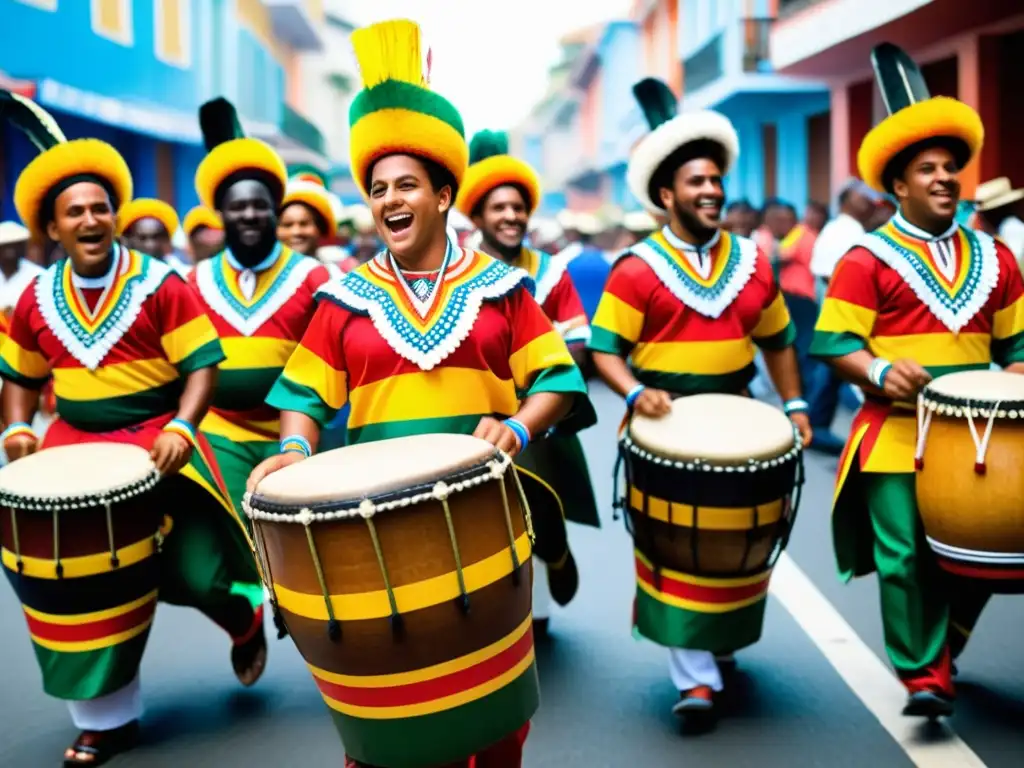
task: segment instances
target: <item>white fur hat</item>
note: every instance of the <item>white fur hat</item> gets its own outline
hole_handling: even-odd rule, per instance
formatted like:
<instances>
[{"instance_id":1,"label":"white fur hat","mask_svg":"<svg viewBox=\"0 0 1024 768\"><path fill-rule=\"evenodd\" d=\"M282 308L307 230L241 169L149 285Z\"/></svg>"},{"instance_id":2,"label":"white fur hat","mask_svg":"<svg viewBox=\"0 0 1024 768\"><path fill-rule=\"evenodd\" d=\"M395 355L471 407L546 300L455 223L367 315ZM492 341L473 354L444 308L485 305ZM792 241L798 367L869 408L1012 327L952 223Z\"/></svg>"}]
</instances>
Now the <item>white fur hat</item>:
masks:
<instances>
[{"instance_id":1,"label":"white fur hat","mask_svg":"<svg viewBox=\"0 0 1024 768\"><path fill-rule=\"evenodd\" d=\"M682 146L699 141L708 141L720 145L723 151L723 175L727 173L739 156L739 138L733 125L723 114L708 110L677 114L676 97L664 82L648 77L634 85L634 93L652 129L634 148L627 170L627 183L633 195L652 213L662 213L664 209L659 200L651 194L650 184L663 162Z\"/></svg>"}]
</instances>

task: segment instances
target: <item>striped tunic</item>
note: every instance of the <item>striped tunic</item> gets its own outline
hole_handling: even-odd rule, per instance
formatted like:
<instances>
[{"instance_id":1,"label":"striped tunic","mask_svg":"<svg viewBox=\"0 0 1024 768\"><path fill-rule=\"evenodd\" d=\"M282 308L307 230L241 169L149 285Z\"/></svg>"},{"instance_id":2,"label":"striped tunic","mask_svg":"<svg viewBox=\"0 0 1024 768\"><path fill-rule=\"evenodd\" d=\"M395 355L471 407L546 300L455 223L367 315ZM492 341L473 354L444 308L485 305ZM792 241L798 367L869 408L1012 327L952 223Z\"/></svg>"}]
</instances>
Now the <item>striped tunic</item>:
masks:
<instances>
[{"instance_id":1,"label":"striped tunic","mask_svg":"<svg viewBox=\"0 0 1024 768\"><path fill-rule=\"evenodd\" d=\"M534 281L535 287L534 298L554 325L568 345L573 346L587 343L591 335L588 319L581 300L567 268L569 262L539 250L524 248L520 256L512 265L526 271Z\"/></svg>"}]
</instances>

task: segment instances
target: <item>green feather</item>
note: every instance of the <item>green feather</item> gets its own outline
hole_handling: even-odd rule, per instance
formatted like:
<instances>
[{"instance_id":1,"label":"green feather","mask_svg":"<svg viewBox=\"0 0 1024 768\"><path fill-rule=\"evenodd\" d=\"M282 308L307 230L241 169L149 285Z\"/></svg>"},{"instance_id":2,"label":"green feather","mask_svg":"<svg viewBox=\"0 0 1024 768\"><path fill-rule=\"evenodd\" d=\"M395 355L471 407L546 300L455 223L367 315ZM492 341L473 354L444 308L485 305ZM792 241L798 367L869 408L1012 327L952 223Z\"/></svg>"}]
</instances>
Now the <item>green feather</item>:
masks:
<instances>
[{"instance_id":1,"label":"green feather","mask_svg":"<svg viewBox=\"0 0 1024 768\"><path fill-rule=\"evenodd\" d=\"M234 106L222 96L202 104L199 110L199 120L206 150L209 152L217 146L231 140L245 137L244 131Z\"/></svg>"},{"instance_id":2,"label":"green feather","mask_svg":"<svg viewBox=\"0 0 1024 768\"><path fill-rule=\"evenodd\" d=\"M472 164L493 156L509 154L509 140L507 132L483 130L479 132L472 137L469 147L469 162Z\"/></svg>"},{"instance_id":3,"label":"green feather","mask_svg":"<svg viewBox=\"0 0 1024 768\"><path fill-rule=\"evenodd\" d=\"M52 116L33 101L16 93L0 89L0 117L24 133L40 153L68 141Z\"/></svg>"},{"instance_id":4,"label":"green feather","mask_svg":"<svg viewBox=\"0 0 1024 768\"><path fill-rule=\"evenodd\" d=\"M917 65L904 50L891 43L882 42L872 50L871 59L879 89L888 112L891 115L915 103L928 100L930 96L924 77Z\"/></svg>"},{"instance_id":5,"label":"green feather","mask_svg":"<svg viewBox=\"0 0 1024 768\"><path fill-rule=\"evenodd\" d=\"M667 84L655 78L646 78L633 85L633 93L642 110L651 130L676 117L678 113L678 103L676 97Z\"/></svg>"}]
</instances>

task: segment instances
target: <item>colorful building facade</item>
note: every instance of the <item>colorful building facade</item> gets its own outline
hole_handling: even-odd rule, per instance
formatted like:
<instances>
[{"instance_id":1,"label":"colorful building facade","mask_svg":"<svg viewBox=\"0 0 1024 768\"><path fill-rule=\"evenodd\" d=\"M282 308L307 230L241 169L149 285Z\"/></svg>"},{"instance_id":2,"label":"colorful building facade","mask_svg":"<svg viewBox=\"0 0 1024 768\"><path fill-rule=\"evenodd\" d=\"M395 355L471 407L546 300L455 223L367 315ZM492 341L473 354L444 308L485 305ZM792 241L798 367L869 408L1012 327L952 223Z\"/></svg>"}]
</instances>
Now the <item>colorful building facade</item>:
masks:
<instances>
[{"instance_id":1,"label":"colorful building facade","mask_svg":"<svg viewBox=\"0 0 1024 768\"><path fill-rule=\"evenodd\" d=\"M69 138L91 136L111 142L123 153L132 168L137 196L158 196L182 211L197 203L193 185L194 169L204 154L197 118L199 104L220 94L234 102L249 133L271 141L285 152L297 146L315 151L319 130L288 102L289 71L300 52L320 45L316 19L320 3L309 0L0 0L0 81L11 82L52 112ZM17 130L0 125L0 219L16 218L11 197L15 178L36 152Z\"/></svg>"}]
</instances>

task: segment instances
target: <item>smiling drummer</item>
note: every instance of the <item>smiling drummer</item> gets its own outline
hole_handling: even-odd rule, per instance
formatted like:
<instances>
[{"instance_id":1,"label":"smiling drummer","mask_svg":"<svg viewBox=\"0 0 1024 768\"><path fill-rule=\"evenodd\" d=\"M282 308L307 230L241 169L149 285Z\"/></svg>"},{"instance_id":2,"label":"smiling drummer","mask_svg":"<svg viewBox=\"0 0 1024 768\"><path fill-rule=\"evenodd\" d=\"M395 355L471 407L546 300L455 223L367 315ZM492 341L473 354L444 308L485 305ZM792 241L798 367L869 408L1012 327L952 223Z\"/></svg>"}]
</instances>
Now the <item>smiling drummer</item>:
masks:
<instances>
[{"instance_id":1,"label":"smiling drummer","mask_svg":"<svg viewBox=\"0 0 1024 768\"><path fill-rule=\"evenodd\" d=\"M260 465L249 481L252 490L266 474L303 459L316 449L321 430L345 403L351 401L348 442L354 444L416 434L445 433L473 434L514 456L556 424L588 426L596 420L582 377L561 337L530 294L530 275L482 253L456 247L447 237L446 220L469 162L461 116L450 103L428 89L421 66L419 28L410 21L391 21L356 31L352 37L365 88L355 99L350 112L353 177L369 201L387 250L319 291L320 305L310 326L267 400L281 410L282 454ZM527 725L486 750L480 764L519 767ZM464 727L448 699L418 704L418 712L444 715L438 732Z\"/></svg>"},{"instance_id":2,"label":"smiling drummer","mask_svg":"<svg viewBox=\"0 0 1024 768\"><path fill-rule=\"evenodd\" d=\"M900 209L888 223L868 235L841 259L832 277L815 332L812 353L827 360L842 377L862 386L866 400L855 418L839 468L833 518L833 537L840 577L845 580L878 571L886 652L910 695L903 714L930 717L952 714L951 657L961 650L989 595L961 583L950 594L948 577L940 578L918 516L915 487L916 397L933 377L961 370L988 369L991 361L1024 373L1024 285L1013 255L1004 243L955 223L960 194L959 172L981 148L984 130L978 114L968 105L947 97L929 98L919 70L900 50L886 44L873 52L879 84L891 114L866 136L857 155L860 174L869 187L896 196Z\"/></svg>"},{"instance_id":3,"label":"smiling drummer","mask_svg":"<svg viewBox=\"0 0 1024 768\"><path fill-rule=\"evenodd\" d=\"M773 381L806 445L811 437L793 346L795 331L768 261L752 241L719 229L724 196L722 177L734 163L739 150L735 129L723 115L708 111L676 116L676 98L663 82L648 78L633 88L652 130L635 148L626 175L632 192L652 214L669 217L669 224L622 255L614 265L593 320L591 346L596 369L612 389L624 397L629 410L652 418L668 415L672 397L704 393L743 394L754 375L755 345L761 349ZM758 600L723 610L732 581L701 579L702 589L681 581L665 592L638 562L637 627L652 640L670 648L670 674L681 696L673 711L680 715L710 712L714 694L724 686L714 654L730 654L760 638L768 580ZM678 593L692 592L681 602Z\"/></svg>"},{"instance_id":4,"label":"smiling drummer","mask_svg":"<svg viewBox=\"0 0 1024 768\"><path fill-rule=\"evenodd\" d=\"M166 478L154 493L175 520L161 555L160 601L199 608L232 636L232 665L241 682L251 685L263 671L266 650L261 612L232 590L233 577L253 565L251 553L233 550L231 535L242 536L209 444L194 431L208 406L223 352L215 331L194 292L178 274L158 260L116 243L117 209L131 199L133 183L126 162L112 146L90 138L67 142L51 117L29 100L0 90L0 110L42 151L19 175L13 196L17 211L35 238L57 241L66 255L35 279L19 300L0 354L5 450L14 461L41 447L31 427L42 387L52 376L59 418L49 427L41 448L90 442L129 442L149 450L156 466ZM100 622L87 606L67 604L56 580L22 575L8 566L6 572L16 589L51 595L52 612L32 614L30 627L47 694L68 700L74 722L83 731L65 754L65 764L99 764L135 743L142 708L137 670L156 605L156 591L142 604L127 603ZM59 628L76 627L75 640L53 641Z\"/></svg>"}]
</instances>

